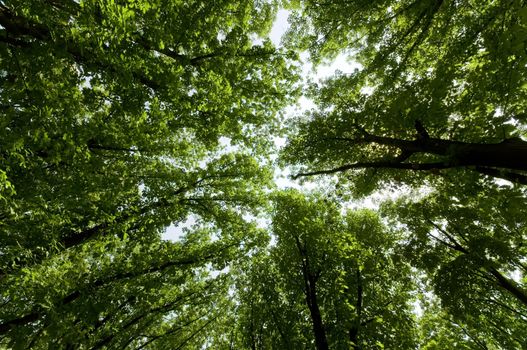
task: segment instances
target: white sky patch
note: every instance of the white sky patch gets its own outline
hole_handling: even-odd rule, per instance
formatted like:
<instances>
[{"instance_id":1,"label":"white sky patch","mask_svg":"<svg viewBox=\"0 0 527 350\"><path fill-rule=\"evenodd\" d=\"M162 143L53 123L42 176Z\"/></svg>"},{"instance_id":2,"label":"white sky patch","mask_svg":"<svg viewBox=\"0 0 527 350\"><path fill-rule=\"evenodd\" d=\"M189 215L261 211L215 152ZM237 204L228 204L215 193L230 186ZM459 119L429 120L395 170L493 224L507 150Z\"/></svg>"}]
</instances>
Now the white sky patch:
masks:
<instances>
[{"instance_id":1,"label":"white sky patch","mask_svg":"<svg viewBox=\"0 0 527 350\"><path fill-rule=\"evenodd\" d=\"M493 180L498 186L512 188L514 187L514 183L508 180L503 179L499 178L494 178Z\"/></svg>"},{"instance_id":2,"label":"white sky patch","mask_svg":"<svg viewBox=\"0 0 527 350\"><path fill-rule=\"evenodd\" d=\"M221 136L219 139L219 143L222 148L233 147L232 145L231 147L231 139L227 137Z\"/></svg>"},{"instance_id":3,"label":"white sky patch","mask_svg":"<svg viewBox=\"0 0 527 350\"><path fill-rule=\"evenodd\" d=\"M360 90L361 93L369 96L370 95L373 93L374 89L374 87L368 86L364 86L366 87L362 87Z\"/></svg>"},{"instance_id":4,"label":"white sky patch","mask_svg":"<svg viewBox=\"0 0 527 350\"><path fill-rule=\"evenodd\" d=\"M213 268L212 264L208 264L207 267L211 277L214 278L219 277L217 276L222 275L227 273L230 271L230 267L228 266L224 267L223 269L219 270Z\"/></svg>"},{"instance_id":5,"label":"white sky patch","mask_svg":"<svg viewBox=\"0 0 527 350\"><path fill-rule=\"evenodd\" d=\"M285 144L287 140L287 138L283 137L273 137L273 141L276 147L279 148L283 147Z\"/></svg>"},{"instance_id":6,"label":"white sky patch","mask_svg":"<svg viewBox=\"0 0 527 350\"><path fill-rule=\"evenodd\" d=\"M416 300L415 300L412 302L413 312L417 317L417 318L421 318L423 316L424 312L423 308L420 301Z\"/></svg>"},{"instance_id":7,"label":"white sky patch","mask_svg":"<svg viewBox=\"0 0 527 350\"><path fill-rule=\"evenodd\" d=\"M185 234L185 229L189 228L196 223L196 218L192 215L191 215L183 222L172 224L165 229L161 236L161 239L171 241L173 242L180 241Z\"/></svg>"},{"instance_id":8,"label":"white sky patch","mask_svg":"<svg viewBox=\"0 0 527 350\"><path fill-rule=\"evenodd\" d=\"M316 104L312 101L314 100L308 98L304 96L301 96L298 101L299 111L301 113L303 113L307 111L312 110L316 108Z\"/></svg>"},{"instance_id":9,"label":"white sky patch","mask_svg":"<svg viewBox=\"0 0 527 350\"><path fill-rule=\"evenodd\" d=\"M334 75L337 71L341 72L345 74L351 74L355 72L363 69L363 66L359 63L355 61L351 60L347 54L339 54L334 61L329 64L325 65L321 65L317 67L314 74L316 79L319 81L323 79L328 78Z\"/></svg>"},{"instance_id":10,"label":"white sky patch","mask_svg":"<svg viewBox=\"0 0 527 350\"><path fill-rule=\"evenodd\" d=\"M291 12L287 10L282 9L278 11L277 16L270 32L270 39L276 47L281 47L281 41L282 37L289 28L288 18L290 13Z\"/></svg>"},{"instance_id":11,"label":"white sky patch","mask_svg":"<svg viewBox=\"0 0 527 350\"><path fill-rule=\"evenodd\" d=\"M509 277L514 281L517 283L522 283L523 278L523 274L521 270L517 269L509 273Z\"/></svg>"}]
</instances>

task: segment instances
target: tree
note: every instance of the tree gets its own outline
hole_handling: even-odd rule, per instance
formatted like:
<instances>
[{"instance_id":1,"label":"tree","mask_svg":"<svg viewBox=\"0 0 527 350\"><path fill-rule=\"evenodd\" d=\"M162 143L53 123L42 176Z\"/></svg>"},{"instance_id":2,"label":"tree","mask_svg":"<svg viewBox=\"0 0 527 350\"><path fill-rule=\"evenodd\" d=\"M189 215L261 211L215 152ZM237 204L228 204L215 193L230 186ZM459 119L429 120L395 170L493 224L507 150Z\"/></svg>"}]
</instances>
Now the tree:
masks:
<instances>
[{"instance_id":1,"label":"tree","mask_svg":"<svg viewBox=\"0 0 527 350\"><path fill-rule=\"evenodd\" d=\"M251 2L234 5L216 3L201 9L201 3L185 5L174 3L153 5L148 3L48 2L11 2L2 6L2 72L8 79L3 80L2 93L5 128L2 137L2 167L4 174L5 201L1 210L8 221L18 214L46 207L47 214L63 216L64 208L76 208L84 219L96 222L123 206L143 188L153 197L160 196L155 190L166 179L176 179L201 168L198 162L213 158L220 136L229 137L235 145L246 139L262 141L256 133L275 126L274 112L283 105L291 83L285 58L266 42L261 46L251 44L250 37L256 27L266 29L276 5L255 5ZM203 19L191 26L181 22L183 17L190 21L194 12L201 13ZM187 179L175 180L176 188L185 187ZM180 52L174 58L159 51ZM145 48L145 39L152 44ZM156 83L149 87L146 81ZM253 131L241 133L244 128Z\"/></svg>"},{"instance_id":2,"label":"tree","mask_svg":"<svg viewBox=\"0 0 527 350\"><path fill-rule=\"evenodd\" d=\"M424 305L423 313L419 320L419 327L421 339L420 348L429 350L449 348L464 349L492 349L497 348L490 338L485 338L476 330L472 329L465 324L459 321L453 321L450 315L442 309L437 300L428 296L421 305Z\"/></svg>"},{"instance_id":3,"label":"tree","mask_svg":"<svg viewBox=\"0 0 527 350\"><path fill-rule=\"evenodd\" d=\"M407 190L409 195L393 203L388 211L392 226L406 229L406 238L400 242L407 250L406 260L424 274L423 283L441 299L441 314L444 320L426 315L422 327L430 327L427 322L436 322L441 331L437 339L449 337L453 345L464 331L462 346L473 348L523 348L525 323L524 232L520 229L525 198L526 171L525 136L525 91L526 77L522 68L527 60L524 34L527 27L525 3L520 1L475 2L469 1L402 0L398 1L363 1L323 3L316 1L297 2L293 23L288 39L290 45L307 49L318 63L342 53L362 64L362 68L350 74L339 74L319 84L312 84L308 93L318 107L291 122L292 133L282 157L284 164L294 164L297 178L333 173L337 197L357 197L384 190ZM427 334L423 346L433 347L434 337Z\"/></svg>"},{"instance_id":4,"label":"tree","mask_svg":"<svg viewBox=\"0 0 527 350\"><path fill-rule=\"evenodd\" d=\"M523 174L527 167L523 159L527 158L527 143L520 138L508 138L499 143L486 144L448 140L430 137L419 121L416 121L417 138L413 140L400 139L386 136L376 136L357 126L357 133L361 136L349 137L345 134L334 136L327 135L322 139L326 146L330 145L338 149L339 143L345 146L365 145L375 149L376 147L383 148L384 154L380 154L378 160L358 161L332 169L296 174L296 178L306 176L335 173L353 169L405 169L417 171L425 171L467 167L480 173L527 185L527 177ZM435 161L405 162L411 157L415 155L418 160L419 154Z\"/></svg>"},{"instance_id":5,"label":"tree","mask_svg":"<svg viewBox=\"0 0 527 350\"><path fill-rule=\"evenodd\" d=\"M289 1L69 0L8 0L0 4L0 348L123 349L383 349L525 349L527 313L525 206L527 177L526 114L527 6L523 0L476 1L472 0ZM362 64L362 68L307 87L304 94L314 100L318 108L288 121L289 138L281 158L299 178L332 173L329 194L284 191L273 193L272 136L284 135L280 112L299 95L297 53L307 49L315 65L344 54ZM349 209L345 200L387 189L407 190L381 205L380 211ZM274 48L267 36L279 6L291 8L291 27L282 50ZM165 241L161 235L170 224L181 230L178 240Z\"/></svg>"},{"instance_id":6,"label":"tree","mask_svg":"<svg viewBox=\"0 0 527 350\"><path fill-rule=\"evenodd\" d=\"M67 254L49 260L37 267L24 269L22 273L3 281L2 310L2 319L6 320L0 326L0 333L9 335L9 345L39 348L54 343L61 346L100 348L110 346L123 348L132 342L138 345L171 335L160 331L159 325L165 323L164 329L182 323L198 315L206 320L218 306L218 300L225 291L225 277L208 278L204 263L223 264L236 256L238 243L203 245L200 241L178 244L163 242L132 245L128 242L110 240L103 244L91 244L83 247L82 251L71 251ZM181 340L194 331L193 327L181 329L177 339Z\"/></svg>"},{"instance_id":7,"label":"tree","mask_svg":"<svg viewBox=\"0 0 527 350\"><path fill-rule=\"evenodd\" d=\"M13 347L118 348L134 347L152 348L172 341L182 347L204 340L202 334L227 302L228 278L216 274L262 241L261 231L244 218L257 215L265 204L263 196L272 178L266 159L269 147L268 133L278 130L277 112L296 94L296 72L289 53L277 51L266 38L278 5L274 2L219 2L55 1L6 1L0 4L0 109L2 114L0 137L0 253L0 344ZM183 235L184 242L161 242L160 235L168 225L185 222L191 215L197 223Z\"/></svg>"},{"instance_id":8,"label":"tree","mask_svg":"<svg viewBox=\"0 0 527 350\"><path fill-rule=\"evenodd\" d=\"M384 212L400 225L404 225L407 236L404 246L407 258L413 265L426 273L426 282L440 299L442 307L448 312L444 317L464 327L473 337L484 339L486 343L498 348L522 349L524 345L525 327L527 320L527 290L524 277L526 270L524 259L526 254L524 244L526 237L523 223L524 219L525 192L517 188L501 189L475 185L472 191L455 191L456 186L448 182L437 191L425 196L417 201L404 197L385 206ZM443 197L456 193L454 201L450 202Z\"/></svg>"},{"instance_id":9,"label":"tree","mask_svg":"<svg viewBox=\"0 0 527 350\"><path fill-rule=\"evenodd\" d=\"M394 232L387 231L374 213L367 211L349 212L344 216L340 216L338 206L320 196L306 196L296 191L286 191L276 195L274 202L272 230L276 238L276 245L272 246L269 252L256 257L256 262L242 279L242 287L239 292L241 302L237 314L240 334L245 341L240 347L255 349L269 348L292 349L300 348L333 349L399 348L410 349L415 347L414 321L411 314L410 295L413 285L407 266L390 248L396 239Z\"/></svg>"},{"instance_id":10,"label":"tree","mask_svg":"<svg viewBox=\"0 0 527 350\"><path fill-rule=\"evenodd\" d=\"M408 183L422 182L425 175L444 173L453 168L469 169L493 177L501 177L514 182L525 183L525 156L524 125L525 77L518 65L527 60L523 47L524 41L516 36L526 28L524 5L519 2L506 1L475 5L470 1L421 1L335 3L322 9L317 2L304 2L301 8L308 29L296 21L291 38L293 45L298 37L312 44L313 54L323 57L330 52L344 52L356 49L358 53L352 57L364 66L363 70L350 75L341 75L329 80L322 87L314 87L311 96L318 102L319 110L312 113L308 121L298 123L298 131L289 143L284 160L302 166L299 176L350 171L357 183L361 183L362 174L372 182L370 189L379 181L402 180Z\"/></svg>"}]
</instances>

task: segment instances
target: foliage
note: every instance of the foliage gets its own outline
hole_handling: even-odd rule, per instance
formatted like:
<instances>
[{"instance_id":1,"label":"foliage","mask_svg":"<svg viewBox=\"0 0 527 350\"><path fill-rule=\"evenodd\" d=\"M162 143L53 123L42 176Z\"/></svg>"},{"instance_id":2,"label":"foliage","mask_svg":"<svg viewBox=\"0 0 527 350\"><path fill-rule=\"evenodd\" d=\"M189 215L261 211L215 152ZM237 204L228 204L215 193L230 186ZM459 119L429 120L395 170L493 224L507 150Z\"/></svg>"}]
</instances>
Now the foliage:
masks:
<instances>
[{"instance_id":1,"label":"foliage","mask_svg":"<svg viewBox=\"0 0 527 350\"><path fill-rule=\"evenodd\" d=\"M316 54L322 55L328 50L344 52L359 50L353 57L363 64L364 69L348 75L338 75L319 86L313 86L311 95L320 108L306 118L293 121L299 131L290 140L284 159L311 173L347 171L352 181L345 181L347 175L340 178L357 193L369 193L382 183L392 182L397 183L420 184L426 179L431 182L437 173L460 173L455 168L462 168L526 184L525 165L506 158L525 159L527 146L521 138L525 131L524 109L526 77L520 67L526 59L523 40L516 35L524 27L523 6L520 1L502 1L474 4L470 1L421 1L395 1L334 3L322 12L319 3L308 1L302 3L302 16L309 16L308 28L297 29L296 35L308 40Z\"/></svg>"},{"instance_id":2,"label":"foliage","mask_svg":"<svg viewBox=\"0 0 527 350\"><path fill-rule=\"evenodd\" d=\"M404 197L385 205L384 211L392 220L404 225L407 236L403 247L407 260L426 273L426 279L441 300L441 306L449 313L443 316L462 326L474 337L481 339L491 347L509 349L521 348L524 344L527 309L526 281L513 276L525 275L526 269L524 262L525 252L524 242L526 237L524 219L525 193L523 189L509 188L478 184L474 185L471 191L454 191L457 185L447 182L437 191L417 201ZM446 197L456 193L451 202Z\"/></svg>"},{"instance_id":3,"label":"foliage","mask_svg":"<svg viewBox=\"0 0 527 350\"><path fill-rule=\"evenodd\" d=\"M262 196L271 185L272 172L267 165L271 139L262 136L279 133L278 111L296 95L296 70L292 64L293 55L276 50L266 37L278 6L276 2L126 1L11 1L0 3L0 107L2 112L0 138L0 225L1 229L0 286L0 343L15 348L104 348L187 346L199 340L227 302L229 279L223 271L266 238L246 217L257 214L266 203ZM186 222L190 217L196 224L180 234L182 242L161 242L160 235L168 226Z\"/></svg>"},{"instance_id":4,"label":"foliage","mask_svg":"<svg viewBox=\"0 0 527 350\"><path fill-rule=\"evenodd\" d=\"M321 348L317 338L322 335L326 340L326 348L335 349L381 349L385 348L412 349L415 345L414 322L411 311L411 292L413 285L408 266L393 249L397 236L383 227L377 215L370 211L350 211L343 216L339 212L337 205L320 196L305 197L300 192L286 191L275 195L274 204L272 230L276 238L276 245L254 257L250 269L243 272L238 290L240 303L237 308L237 330L240 343L236 348L279 349Z\"/></svg>"},{"instance_id":5,"label":"foliage","mask_svg":"<svg viewBox=\"0 0 527 350\"><path fill-rule=\"evenodd\" d=\"M527 296L525 230L527 167L526 114L527 4L520 0L265 1L95 0L10 0L0 2L0 348L22 349L487 349L526 349ZM314 101L317 108L284 121L283 114L300 94L298 57L307 52L315 65L343 56L360 64L362 68L301 87L304 95ZM331 174L333 181L316 191L276 190L273 178L275 136L288 136L280 160L298 179ZM273 46L268 35L279 7L289 9L290 28L280 49ZM382 193L379 210L362 209L356 198ZM176 228L177 239L163 240L167 227Z\"/></svg>"},{"instance_id":6,"label":"foliage","mask_svg":"<svg viewBox=\"0 0 527 350\"><path fill-rule=\"evenodd\" d=\"M526 290L525 279L524 222L527 146L525 139L525 63L527 58L525 49L526 5L521 1L471 1L423 0L324 2L309 1L291 2L293 18L287 41L288 45L309 51L316 63L342 55L361 63L362 68L350 74L340 73L320 83L311 85L308 92L318 108L291 120L292 134L282 155L283 163L295 165L296 178L333 174L336 183L333 195L337 198L360 197L376 192L397 191L401 198L385 205L383 211L393 227L400 227L405 233L398 249L405 249L405 258L421 275L430 296L437 295L442 304L423 308L421 347L432 348L441 341L456 348L501 349L523 349L525 345L525 312ZM440 329L436 335L427 333L424 328ZM427 310L440 313L442 318L429 315Z\"/></svg>"}]
</instances>

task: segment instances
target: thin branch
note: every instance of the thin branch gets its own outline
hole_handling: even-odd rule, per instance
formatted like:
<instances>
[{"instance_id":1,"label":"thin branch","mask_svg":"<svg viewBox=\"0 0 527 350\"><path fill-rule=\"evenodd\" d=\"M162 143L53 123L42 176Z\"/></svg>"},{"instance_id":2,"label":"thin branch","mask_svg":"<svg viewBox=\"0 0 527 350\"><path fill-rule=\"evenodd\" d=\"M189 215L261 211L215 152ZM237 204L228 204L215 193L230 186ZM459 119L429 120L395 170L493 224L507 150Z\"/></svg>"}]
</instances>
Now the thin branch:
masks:
<instances>
[{"instance_id":1,"label":"thin branch","mask_svg":"<svg viewBox=\"0 0 527 350\"><path fill-rule=\"evenodd\" d=\"M468 337L479 347L484 350L488 350L488 348L484 342L485 341L480 341L480 340L474 337L470 334L466 328L459 324L455 322L451 321L454 324L460 328L463 332Z\"/></svg>"},{"instance_id":2,"label":"thin branch","mask_svg":"<svg viewBox=\"0 0 527 350\"><path fill-rule=\"evenodd\" d=\"M390 161L380 161L378 162L359 162L338 167L333 169L321 170L303 173L299 173L293 176L292 179L297 179L301 177L305 177L317 175L325 175L343 172L353 169L376 168L397 169L401 169L421 171L454 168L460 166L446 162L424 163L398 163Z\"/></svg>"},{"instance_id":3,"label":"thin branch","mask_svg":"<svg viewBox=\"0 0 527 350\"><path fill-rule=\"evenodd\" d=\"M215 321L220 315L221 314L219 314L212 318L208 321L201 327L192 334L179 345L175 350L177 350L181 349L193 338L198 334L211 323Z\"/></svg>"},{"instance_id":4,"label":"thin branch","mask_svg":"<svg viewBox=\"0 0 527 350\"><path fill-rule=\"evenodd\" d=\"M465 254L469 254L469 251L465 248L450 234L438 225L433 221L428 218L424 219L432 225L440 232L445 236L446 236L451 243L448 246L456 250Z\"/></svg>"}]
</instances>

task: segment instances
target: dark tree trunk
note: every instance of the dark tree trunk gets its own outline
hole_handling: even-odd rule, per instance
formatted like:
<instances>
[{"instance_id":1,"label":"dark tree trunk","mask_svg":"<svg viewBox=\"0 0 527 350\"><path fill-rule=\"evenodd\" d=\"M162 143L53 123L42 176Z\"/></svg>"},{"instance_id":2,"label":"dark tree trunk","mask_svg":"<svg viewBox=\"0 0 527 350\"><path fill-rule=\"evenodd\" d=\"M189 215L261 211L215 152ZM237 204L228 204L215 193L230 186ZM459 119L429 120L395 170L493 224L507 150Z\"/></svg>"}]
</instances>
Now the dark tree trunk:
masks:
<instances>
[{"instance_id":1,"label":"dark tree trunk","mask_svg":"<svg viewBox=\"0 0 527 350\"><path fill-rule=\"evenodd\" d=\"M353 144L368 144L373 143L398 148L409 157L410 155L419 153L439 155L445 157L443 164L447 167L472 166L494 167L507 169L527 171L527 143L519 138L506 139L499 143L473 143L457 141L426 137L415 140L407 140L389 137L379 136L366 133L362 137L354 139L340 139ZM402 160L394 163L395 164L402 163Z\"/></svg>"},{"instance_id":2,"label":"dark tree trunk","mask_svg":"<svg viewBox=\"0 0 527 350\"><path fill-rule=\"evenodd\" d=\"M310 265L308 253L306 247L301 243L299 238L295 236L296 245L302 259L302 271L304 282L306 301L310 313L312 324L313 332L315 339L316 350L329 350L329 348L324 326L318 302L316 290L316 285L320 272L315 272Z\"/></svg>"},{"instance_id":3,"label":"dark tree trunk","mask_svg":"<svg viewBox=\"0 0 527 350\"><path fill-rule=\"evenodd\" d=\"M315 340L317 350L327 350L329 349L325 331L319 307L316 292L316 278L310 273L307 277L308 279L309 289L307 293L306 292L306 297L310 312Z\"/></svg>"},{"instance_id":4,"label":"dark tree trunk","mask_svg":"<svg viewBox=\"0 0 527 350\"><path fill-rule=\"evenodd\" d=\"M421 132L416 140L408 140L370 134L361 129L361 136L356 138L336 137L331 139L335 141L341 141L353 146L372 144L387 146L399 149L400 155L387 154L379 160L363 161L345 165L332 169L297 174L293 178L316 175L337 173L353 169L378 168L405 169L419 171L465 167L469 167L478 172L489 176L506 179L516 183L527 184L527 142L519 138L506 139L499 143L473 143L435 138L431 138ZM439 160L432 162L412 162L407 160L414 154L425 154L439 156Z\"/></svg>"},{"instance_id":5,"label":"dark tree trunk","mask_svg":"<svg viewBox=\"0 0 527 350\"><path fill-rule=\"evenodd\" d=\"M527 292L518 287L516 283L509 279L504 276L499 271L494 268L488 268L489 273L495 278L499 286L500 286L506 290L527 307Z\"/></svg>"},{"instance_id":6,"label":"dark tree trunk","mask_svg":"<svg viewBox=\"0 0 527 350\"><path fill-rule=\"evenodd\" d=\"M420 145L416 148L416 152L436 154L446 156L448 162L454 166L478 166L499 168L517 170L527 170L527 142L520 139L507 139L499 143L490 144L474 143L468 143L430 138L432 139L420 141L413 141Z\"/></svg>"}]
</instances>

